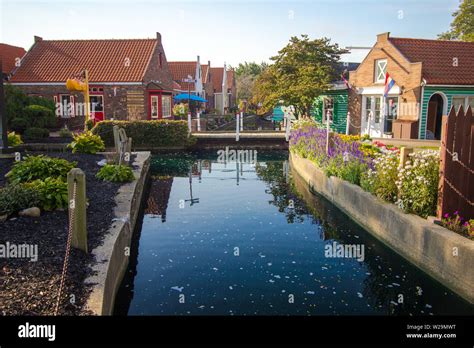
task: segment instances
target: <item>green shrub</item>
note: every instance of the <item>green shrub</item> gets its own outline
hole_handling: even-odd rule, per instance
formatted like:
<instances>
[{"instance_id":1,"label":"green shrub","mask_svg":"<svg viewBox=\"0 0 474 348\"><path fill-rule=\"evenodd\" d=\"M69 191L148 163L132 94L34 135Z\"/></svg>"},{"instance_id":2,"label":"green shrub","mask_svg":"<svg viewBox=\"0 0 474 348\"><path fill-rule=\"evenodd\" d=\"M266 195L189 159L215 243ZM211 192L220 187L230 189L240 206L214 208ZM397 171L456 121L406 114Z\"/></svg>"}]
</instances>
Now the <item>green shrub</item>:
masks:
<instances>
[{"instance_id":1,"label":"green shrub","mask_svg":"<svg viewBox=\"0 0 474 348\"><path fill-rule=\"evenodd\" d=\"M331 176L335 176L347 181L351 183L356 185L360 185L361 176L367 171L367 164L357 161L351 160L344 162L343 157L338 156L330 159L327 164L324 168L324 171L328 177Z\"/></svg>"},{"instance_id":2,"label":"green shrub","mask_svg":"<svg viewBox=\"0 0 474 348\"><path fill-rule=\"evenodd\" d=\"M19 134L15 134L15 132L9 132L8 135L8 145L12 147L18 146L19 145L23 143Z\"/></svg>"},{"instance_id":3,"label":"green shrub","mask_svg":"<svg viewBox=\"0 0 474 348\"><path fill-rule=\"evenodd\" d=\"M123 165L119 165L105 164L99 171L96 175L97 178L105 181L116 182L129 182L135 179L132 171L130 167Z\"/></svg>"},{"instance_id":4,"label":"green shrub","mask_svg":"<svg viewBox=\"0 0 474 348\"><path fill-rule=\"evenodd\" d=\"M88 130L92 130L92 129L94 126L94 121L90 119L88 121L87 119L86 125L86 129Z\"/></svg>"},{"instance_id":5,"label":"green shrub","mask_svg":"<svg viewBox=\"0 0 474 348\"><path fill-rule=\"evenodd\" d=\"M373 160L374 170L370 169L362 175L361 182L361 187L365 190L370 192L382 199L389 202L395 202L397 199L397 195L398 191L396 183L399 169L399 156L397 152L388 152L379 155Z\"/></svg>"},{"instance_id":6,"label":"green shrub","mask_svg":"<svg viewBox=\"0 0 474 348\"><path fill-rule=\"evenodd\" d=\"M78 153L95 154L106 149L103 141L100 136L96 135L89 131L87 131L73 136L73 141L67 147L71 149L73 153L80 152Z\"/></svg>"},{"instance_id":7,"label":"green shrub","mask_svg":"<svg viewBox=\"0 0 474 348\"><path fill-rule=\"evenodd\" d=\"M30 126L28 121L26 118L20 117L18 117L11 120L9 128L12 130L17 132L22 133Z\"/></svg>"},{"instance_id":8,"label":"green shrub","mask_svg":"<svg viewBox=\"0 0 474 348\"><path fill-rule=\"evenodd\" d=\"M410 153L410 161L406 162L405 167L399 170L397 183L400 199L399 197L398 205L407 212L416 214L423 217L436 214L439 177L439 151L426 150L420 152Z\"/></svg>"},{"instance_id":9,"label":"green shrub","mask_svg":"<svg viewBox=\"0 0 474 348\"><path fill-rule=\"evenodd\" d=\"M11 214L30 207L37 206L39 203L39 193L35 189L26 186L22 184L10 184L5 187L0 189L0 215Z\"/></svg>"},{"instance_id":10,"label":"green shrub","mask_svg":"<svg viewBox=\"0 0 474 348\"><path fill-rule=\"evenodd\" d=\"M49 136L49 130L45 128L32 127L25 130L24 134L23 134L25 139L41 139L48 138Z\"/></svg>"},{"instance_id":11,"label":"green shrub","mask_svg":"<svg viewBox=\"0 0 474 348\"><path fill-rule=\"evenodd\" d=\"M61 128L59 132L59 136L62 137L72 137L72 132L68 129L65 127L63 128Z\"/></svg>"},{"instance_id":12,"label":"green shrub","mask_svg":"<svg viewBox=\"0 0 474 348\"><path fill-rule=\"evenodd\" d=\"M47 211L58 209L65 209L68 205L68 192L67 183L60 177L57 178L49 177L43 180L36 180L26 185L31 188L37 190L39 197L39 207Z\"/></svg>"},{"instance_id":13,"label":"green shrub","mask_svg":"<svg viewBox=\"0 0 474 348\"><path fill-rule=\"evenodd\" d=\"M5 175L11 183L27 183L38 179L40 180L44 180L49 177L55 178L60 177L64 179L67 177L67 173L78 164L75 162L70 162L64 159L52 158L42 155L37 156L26 156L22 161L15 163L10 171Z\"/></svg>"},{"instance_id":14,"label":"green shrub","mask_svg":"<svg viewBox=\"0 0 474 348\"><path fill-rule=\"evenodd\" d=\"M113 126L116 125L125 129L127 136L133 138L133 146L156 147L176 147L193 145L195 141L194 137L188 137L188 127L186 121L162 120L149 121L141 120L139 121L102 121L96 124L92 131L95 134L99 135L104 141L107 147L114 147Z\"/></svg>"},{"instance_id":15,"label":"green shrub","mask_svg":"<svg viewBox=\"0 0 474 348\"><path fill-rule=\"evenodd\" d=\"M56 126L56 117L54 111L44 106L40 105L30 105L25 107L23 113L23 118L26 118L32 128L33 127L43 128L54 127Z\"/></svg>"}]
</instances>

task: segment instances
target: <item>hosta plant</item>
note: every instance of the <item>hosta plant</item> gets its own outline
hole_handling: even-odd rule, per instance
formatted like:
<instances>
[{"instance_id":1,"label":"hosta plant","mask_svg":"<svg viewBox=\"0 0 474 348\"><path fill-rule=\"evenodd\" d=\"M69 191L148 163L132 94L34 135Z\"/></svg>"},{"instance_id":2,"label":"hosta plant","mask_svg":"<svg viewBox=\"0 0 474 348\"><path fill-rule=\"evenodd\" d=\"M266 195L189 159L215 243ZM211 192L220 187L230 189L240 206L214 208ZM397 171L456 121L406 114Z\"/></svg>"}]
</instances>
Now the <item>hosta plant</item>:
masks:
<instances>
[{"instance_id":1,"label":"hosta plant","mask_svg":"<svg viewBox=\"0 0 474 348\"><path fill-rule=\"evenodd\" d=\"M98 152L105 150L105 145L103 141L99 135L94 135L91 131L87 131L80 134L73 135L73 140L68 146L72 151L74 153L78 152L88 154L95 154Z\"/></svg>"},{"instance_id":2,"label":"hosta plant","mask_svg":"<svg viewBox=\"0 0 474 348\"><path fill-rule=\"evenodd\" d=\"M100 179L105 181L116 182L129 182L135 179L132 171L130 167L123 165L105 164L99 171L95 176Z\"/></svg>"}]
</instances>

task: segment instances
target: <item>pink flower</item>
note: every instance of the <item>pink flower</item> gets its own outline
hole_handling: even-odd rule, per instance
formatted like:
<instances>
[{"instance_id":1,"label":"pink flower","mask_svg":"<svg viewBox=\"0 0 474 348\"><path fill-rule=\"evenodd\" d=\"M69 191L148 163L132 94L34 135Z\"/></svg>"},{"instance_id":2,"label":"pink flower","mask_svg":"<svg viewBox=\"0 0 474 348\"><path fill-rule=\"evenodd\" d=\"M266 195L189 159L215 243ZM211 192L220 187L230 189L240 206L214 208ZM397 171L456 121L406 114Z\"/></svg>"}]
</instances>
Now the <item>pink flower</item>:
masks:
<instances>
[{"instance_id":1,"label":"pink flower","mask_svg":"<svg viewBox=\"0 0 474 348\"><path fill-rule=\"evenodd\" d=\"M444 216L445 218L449 218L449 214L447 213L445 213Z\"/></svg>"}]
</instances>

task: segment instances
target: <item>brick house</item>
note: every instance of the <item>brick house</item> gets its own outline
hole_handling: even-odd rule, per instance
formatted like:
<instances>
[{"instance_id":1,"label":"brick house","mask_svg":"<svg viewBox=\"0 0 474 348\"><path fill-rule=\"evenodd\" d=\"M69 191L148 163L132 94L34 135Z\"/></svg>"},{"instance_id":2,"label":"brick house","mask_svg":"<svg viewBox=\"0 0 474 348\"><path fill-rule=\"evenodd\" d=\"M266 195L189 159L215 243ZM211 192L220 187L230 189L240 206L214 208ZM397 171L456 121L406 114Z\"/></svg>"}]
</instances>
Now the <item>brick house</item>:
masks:
<instances>
[{"instance_id":1,"label":"brick house","mask_svg":"<svg viewBox=\"0 0 474 348\"><path fill-rule=\"evenodd\" d=\"M70 92L65 88L66 79L76 77L83 69L87 69L89 74L89 87L91 111L91 117L97 121L108 119L131 120L172 118L172 100L173 82L161 40L161 36L158 32L155 39L71 40L45 40L35 36L35 43L23 58L19 67L14 70L10 83L20 88L28 94L52 99L58 104L74 105L72 108L58 108L57 113L72 127L83 123L85 115L84 107L79 108L84 102L82 93Z\"/></svg>"},{"instance_id":2,"label":"brick house","mask_svg":"<svg viewBox=\"0 0 474 348\"><path fill-rule=\"evenodd\" d=\"M377 35L377 41L358 68L350 73L349 83L354 87L349 91L349 110L351 114L351 134L369 134L374 137L392 136L398 138L441 139L441 116L447 114L451 106L474 105L474 43L464 42L390 37L389 32ZM385 75L387 71L396 83L387 96L385 107L382 107Z\"/></svg>"},{"instance_id":3,"label":"brick house","mask_svg":"<svg viewBox=\"0 0 474 348\"><path fill-rule=\"evenodd\" d=\"M224 67L210 67L211 77L213 86L214 104L214 109L221 110L222 106L222 89L224 77L224 70L226 70L227 99L227 109L231 108L236 106L236 84L235 75L233 70L228 70Z\"/></svg>"},{"instance_id":4,"label":"brick house","mask_svg":"<svg viewBox=\"0 0 474 348\"><path fill-rule=\"evenodd\" d=\"M2 69L1 73L4 80L8 80L11 73L19 63L26 52L24 48L1 43L0 44L0 61L2 61Z\"/></svg>"},{"instance_id":5,"label":"brick house","mask_svg":"<svg viewBox=\"0 0 474 348\"><path fill-rule=\"evenodd\" d=\"M172 61L168 62L169 67L171 72L174 84L174 88L173 89L175 94L186 93L190 92L192 94L197 95L207 100L206 109L210 109L214 104L213 80L211 78L211 69L209 69L211 64L209 60L207 65L200 63L200 57L198 56L196 61ZM194 82L184 82L184 80L188 78L190 75Z\"/></svg>"}]
</instances>

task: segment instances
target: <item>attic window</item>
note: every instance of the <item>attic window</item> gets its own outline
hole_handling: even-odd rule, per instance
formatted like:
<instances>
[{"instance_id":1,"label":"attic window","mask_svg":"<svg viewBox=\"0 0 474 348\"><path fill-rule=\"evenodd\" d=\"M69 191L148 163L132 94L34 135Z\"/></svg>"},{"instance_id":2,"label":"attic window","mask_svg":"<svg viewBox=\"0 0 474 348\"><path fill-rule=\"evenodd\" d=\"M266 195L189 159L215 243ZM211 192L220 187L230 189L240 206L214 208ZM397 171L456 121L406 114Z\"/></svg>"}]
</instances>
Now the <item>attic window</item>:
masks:
<instances>
[{"instance_id":1,"label":"attic window","mask_svg":"<svg viewBox=\"0 0 474 348\"><path fill-rule=\"evenodd\" d=\"M375 82L384 82L387 69L387 60L385 59L375 60Z\"/></svg>"}]
</instances>

